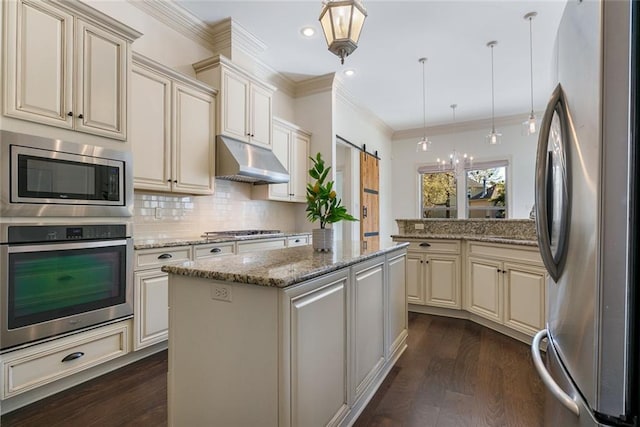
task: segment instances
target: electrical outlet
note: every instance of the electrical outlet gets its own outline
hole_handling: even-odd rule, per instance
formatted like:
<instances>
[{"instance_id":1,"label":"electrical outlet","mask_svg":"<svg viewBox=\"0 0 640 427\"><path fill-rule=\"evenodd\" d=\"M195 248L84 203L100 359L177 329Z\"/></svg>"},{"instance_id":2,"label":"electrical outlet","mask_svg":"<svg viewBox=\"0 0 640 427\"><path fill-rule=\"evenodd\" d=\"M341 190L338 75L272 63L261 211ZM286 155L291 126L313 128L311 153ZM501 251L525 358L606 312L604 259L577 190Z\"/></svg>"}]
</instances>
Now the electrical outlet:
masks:
<instances>
[{"instance_id":1,"label":"electrical outlet","mask_svg":"<svg viewBox=\"0 0 640 427\"><path fill-rule=\"evenodd\" d=\"M420 223L415 223L414 225L414 229L417 230L424 230L424 224Z\"/></svg>"},{"instance_id":2,"label":"electrical outlet","mask_svg":"<svg viewBox=\"0 0 640 427\"><path fill-rule=\"evenodd\" d=\"M216 283L216 284L211 285L211 298L217 300L229 302L233 301L232 300L232 287L229 285L220 284Z\"/></svg>"},{"instance_id":3,"label":"electrical outlet","mask_svg":"<svg viewBox=\"0 0 640 427\"><path fill-rule=\"evenodd\" d=\"M155 210L155 218L157 219L161 219L162 217L162 213L161 208L156 207Z\"/></svg>"}]
</instances>

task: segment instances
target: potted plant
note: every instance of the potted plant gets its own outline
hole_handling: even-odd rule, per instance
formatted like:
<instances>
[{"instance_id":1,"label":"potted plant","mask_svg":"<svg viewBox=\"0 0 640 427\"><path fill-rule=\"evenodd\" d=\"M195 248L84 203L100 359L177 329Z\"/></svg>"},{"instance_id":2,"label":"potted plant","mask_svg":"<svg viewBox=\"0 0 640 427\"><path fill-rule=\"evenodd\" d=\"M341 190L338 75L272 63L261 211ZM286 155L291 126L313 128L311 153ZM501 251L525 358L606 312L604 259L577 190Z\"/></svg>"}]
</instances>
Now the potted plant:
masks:
<instances>
[{"instance_id":1,"label":"potted plant","mask_svg":"<svg viewBox=\"0 0 640 427\"><path fill-rule=\"evenodd\" d=\"M307 206L306 210L308 219L312 222L320 221L320 229L313 229L313 249L320 251L327 251L331 250L333 239L333 229L327 227L327 225L343 220L354 221L358 220L349 214L334 190L334 181L330 180L326 181L332 167L326 167L320 152L318 152L316 158L310 157L313 163L313 167L308 171L309 175L316 182L307 184L307 195L306 193Z\"/></svg>"}]
</instances>

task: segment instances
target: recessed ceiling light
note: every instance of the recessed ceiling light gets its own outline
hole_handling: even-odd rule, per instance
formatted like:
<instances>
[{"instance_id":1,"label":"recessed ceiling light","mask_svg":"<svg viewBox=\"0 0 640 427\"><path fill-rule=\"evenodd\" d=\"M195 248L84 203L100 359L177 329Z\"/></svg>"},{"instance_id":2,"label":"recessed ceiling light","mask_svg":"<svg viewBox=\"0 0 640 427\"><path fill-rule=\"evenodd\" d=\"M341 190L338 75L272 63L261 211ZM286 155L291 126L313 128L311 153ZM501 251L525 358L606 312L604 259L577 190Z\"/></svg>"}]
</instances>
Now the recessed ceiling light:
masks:
<instances>
[{"instance_id":1,"label":"recessed ceiling light","mask_svg":"<svg viewBox=\"0 0 640 427\"><path fill-rule=\"evenodd\" d=\"M354 74L355 76L355 70L351 69L348 69L344 71L344 74L349 77L353 76Z\"/></svg>"},{"instance_id":2,"label":"recessed ceiling light","mask_svg":"<svg viewBox=\"0 0 640 427\"><path fill-rule=\"evenodd\" d=\"M315 33L315 29L311 27L305 27L301 29L301 34L305 36L306 37L312 37Z\"/></svg>"}]
</instances>

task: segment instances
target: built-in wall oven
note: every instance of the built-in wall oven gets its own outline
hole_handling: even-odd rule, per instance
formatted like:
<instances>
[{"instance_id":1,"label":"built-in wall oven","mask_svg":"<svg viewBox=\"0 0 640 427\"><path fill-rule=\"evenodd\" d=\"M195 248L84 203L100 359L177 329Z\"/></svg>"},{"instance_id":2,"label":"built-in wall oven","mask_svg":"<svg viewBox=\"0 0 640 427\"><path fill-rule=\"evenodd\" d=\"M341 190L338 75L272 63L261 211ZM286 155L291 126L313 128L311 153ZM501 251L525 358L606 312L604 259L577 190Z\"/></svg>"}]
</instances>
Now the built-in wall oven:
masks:
<instances>
[{"instance_id":1,"label":"built-in wall oven","mask_svg":"<svg viewBox=\"0 0 640 427\"><path fill-rule=\"evenodd\" d=\"M0 216L9 217L95 217L132 216L133 188L131 153L125 150L113 150L98 146L64 141L5 131L0 131L0 183Z\"/></svg>"},{"instance_id":2,"label":"built-in wall oven","mask_svg":"<svg viewBox=\"0 0 640 427\"><path fill-rule=\"evenodd\" d=\"M112 224L29 225L21 224L0 224L0 348L4 350L49 337L131 316L133 312L133 294L131 285L133 252L130 223Z\"/></svg>"}]
</instances>

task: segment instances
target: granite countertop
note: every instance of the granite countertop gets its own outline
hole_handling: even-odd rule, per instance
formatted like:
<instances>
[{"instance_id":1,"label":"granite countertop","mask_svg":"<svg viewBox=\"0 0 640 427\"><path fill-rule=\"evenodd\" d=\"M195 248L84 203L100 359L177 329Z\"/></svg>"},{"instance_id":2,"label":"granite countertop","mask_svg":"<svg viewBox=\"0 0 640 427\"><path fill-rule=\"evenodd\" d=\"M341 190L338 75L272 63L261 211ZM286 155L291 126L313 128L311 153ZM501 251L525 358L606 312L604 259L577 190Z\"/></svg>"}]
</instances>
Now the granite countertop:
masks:
<instances>
[{"instance_id":1,"label":"granite countertop","mask_svg":"<svg viewBox=\"0 0 640 427\"><path fill-rule=\"evenodd\" d=\"M284 288L340 269L395 250L406 247L409 243L390 244L377 250L362 251L360 242L343 241L335 243L333 252L320 252L314 251L311 245L234 255L200 261L192 261L177 265L163 266L162 271L173 274L199 278L250 284L271 287Z\"/></svg>"},{"instance_id":2,"label":"granite countertop","mask_svg":"<svg viewBox=\"0 0 640 427\"><path fill-rule=\"evenodd\" d=\"M475 241L493 243L497 243L537 247L538 243L537 240L525 239L521 239L509 237L486 235L458 234L443 234L426 233L422 234L396 235L390 236L395 239L410 241L418 241L426 239L460 240Z\"/></svg>"},{"instance_id":3,"label":"granite countertop","mask_svg":"<svg viewBox=\"0 0 640 427\"><path fill-rule=\"evenodd\" d=\"M205 237L200 236L172 238L138 239L134 239L134 249L146 249L192 245L216 243L263 239L286 237L306 234L310 236L311 232L283 232L279 233L266 235L252 235L239 237L227 236Z\"/></svg>"}]
</instances>

